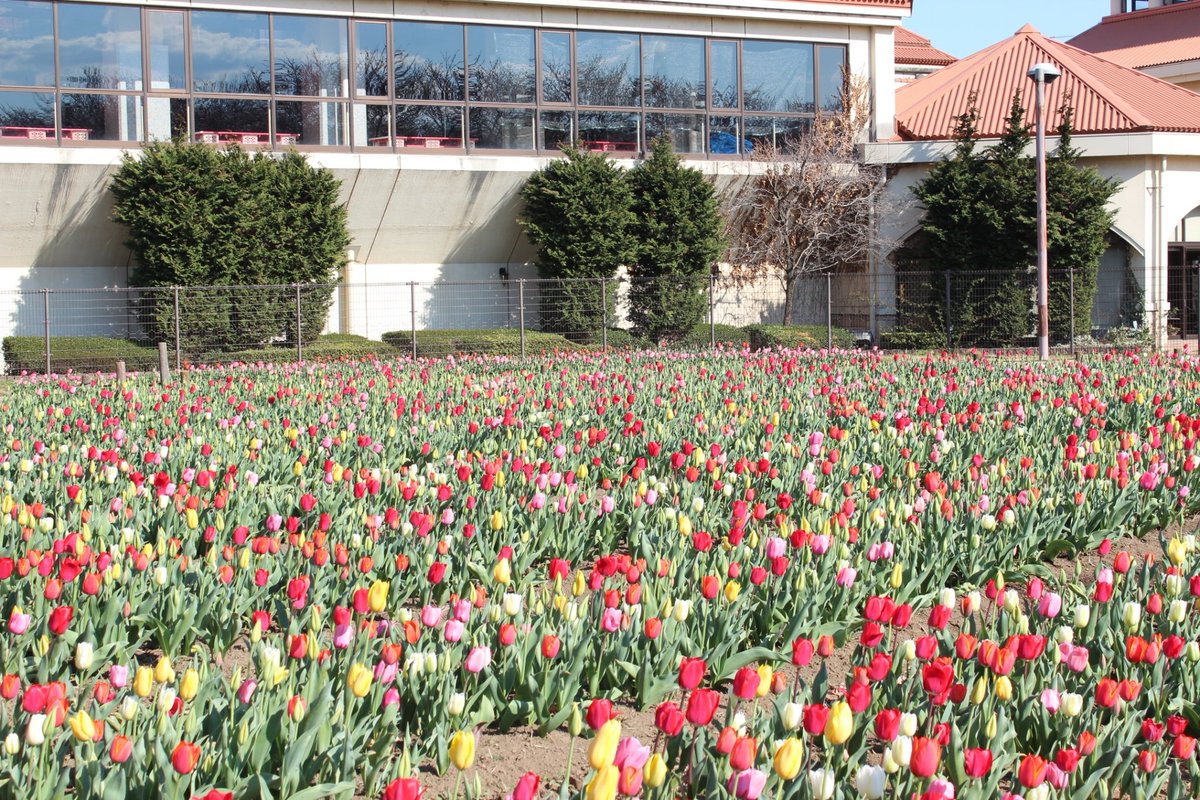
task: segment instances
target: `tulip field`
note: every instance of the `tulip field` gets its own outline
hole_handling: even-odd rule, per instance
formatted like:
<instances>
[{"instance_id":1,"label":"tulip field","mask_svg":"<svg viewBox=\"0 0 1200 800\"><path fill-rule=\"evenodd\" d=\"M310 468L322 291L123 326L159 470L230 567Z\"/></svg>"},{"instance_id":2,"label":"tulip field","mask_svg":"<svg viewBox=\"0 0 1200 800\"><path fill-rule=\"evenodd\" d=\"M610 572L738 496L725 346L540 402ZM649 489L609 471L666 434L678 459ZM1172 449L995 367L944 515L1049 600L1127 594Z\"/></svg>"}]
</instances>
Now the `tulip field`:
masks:
<instances>
[{"instance_id":1,"label":"tulip field","mask_svg":"<svg viewBox=\"0 0 1200 800\"><path fill-rule=\"evenodd\" d=\"M17 378L0 396L0 798L480 798L905 798L1195 798L1200 795L1200 557L1196 543L1200 362L1164 354L1113 354L1044 363L1000 355L897 355L860 351L724 351L709 353L568 354L540 359L348 360L185 370L170 383L92 375ZM551 735L570 744L496 788L479 753L485 738L522 750Z\"/></svg>"}]
</instances>

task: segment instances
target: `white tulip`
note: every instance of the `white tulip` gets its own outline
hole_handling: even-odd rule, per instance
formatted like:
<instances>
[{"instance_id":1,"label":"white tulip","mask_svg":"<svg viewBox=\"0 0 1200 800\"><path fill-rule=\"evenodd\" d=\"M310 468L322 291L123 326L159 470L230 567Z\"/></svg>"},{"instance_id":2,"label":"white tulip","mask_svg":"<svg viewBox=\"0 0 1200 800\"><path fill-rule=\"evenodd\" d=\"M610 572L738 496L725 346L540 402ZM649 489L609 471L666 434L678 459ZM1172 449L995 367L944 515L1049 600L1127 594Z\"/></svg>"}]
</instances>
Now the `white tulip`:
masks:
<instances>
[{"instance_id":1,"label":"white tulip","mask_svg":"<svg viewBox=\"0 0 1200 800\"><path fill-rule=\"evenodd\" d=\"M878 800L882 798L885 790L887 777L884 768L880 766L864 765L857 771L855 785L860 795L868 800Z\"/></svg>"}]
</instances>

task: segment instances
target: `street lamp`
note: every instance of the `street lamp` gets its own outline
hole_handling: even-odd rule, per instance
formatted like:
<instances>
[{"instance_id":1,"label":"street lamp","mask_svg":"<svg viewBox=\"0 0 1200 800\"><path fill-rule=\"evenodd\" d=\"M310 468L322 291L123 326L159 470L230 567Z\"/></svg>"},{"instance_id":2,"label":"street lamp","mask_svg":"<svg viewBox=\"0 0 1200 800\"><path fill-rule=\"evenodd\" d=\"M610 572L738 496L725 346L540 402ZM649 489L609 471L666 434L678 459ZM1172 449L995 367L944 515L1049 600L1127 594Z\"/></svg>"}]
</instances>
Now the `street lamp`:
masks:
<instances>
[{"instance_id":1,"label":"street lamp","mask_svg":"<svg viewBox=\"0 0 1200 800\"><path fill-rule=\"evenodd\" d=\"M1047 198L1044 109L1044 91L1046 86L1061 75L1060 70L1052 64L1040 63L1033 66L1026 75L1036 83L1035 121L1036 127L1037 191L1038 297L1037 301L1039 357L1045 361L1049 355L1048 267L1047 240Z\"/></svg>"}]
</instances>

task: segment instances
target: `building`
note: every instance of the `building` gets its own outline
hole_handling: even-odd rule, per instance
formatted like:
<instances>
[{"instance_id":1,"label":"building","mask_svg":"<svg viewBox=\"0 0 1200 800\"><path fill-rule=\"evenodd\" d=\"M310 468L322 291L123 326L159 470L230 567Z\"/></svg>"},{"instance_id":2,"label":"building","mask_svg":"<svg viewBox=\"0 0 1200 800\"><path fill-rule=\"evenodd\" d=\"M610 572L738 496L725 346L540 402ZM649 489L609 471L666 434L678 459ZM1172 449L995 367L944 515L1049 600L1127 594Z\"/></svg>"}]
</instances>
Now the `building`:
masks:
<instances>
[{"instance_id":1,"label":"building","mask_svg":"<svg viewBox=\"0 0 1200 800\"><path fill-rule=\"evenodd\" d=\"M1074 110L1074 144L1083 150L1085 162L1119 182L1110 247L1101 263L1100 292L1093 322L1099 330L1120 323L1120 308L1109 307L1128 274L1144 294L1144 321L1151 326L1157 343L1196 334L1195 271L1183 271L1184 260L1200 258L1200 245L1194 252L1179 245L1200 235L1200 94L1045 36L1028 25L1009 38L897 91L897 141L867 145L870 159L893 165L889 191L905 196L937 160L949 154L956 117L966 111L972 98L979 112L978 131L984 144L1002 134L1014 93L1020 92L1028 108L1026 122L1033 122L1032 82L1025 74L1034 63L1051 62L1063 75L1046 88L1047 131L1054 131L1061 122L1061 109L1068 101ZM919 209L913 208L891 222L893 238L902 241L919 229ZM884 283L894 279L893 266L884 265ZM1050 136L1046 147L1052 151L1056 139Z\"/></svg>"},{"instance_id":2,"label":"building","mask_svg":"<svg viewBox=\"0 0 1200 800\"><path fill-rule=\"evenodd\" d=\"M532 276L532 253L517 224L518 192L527 176L554 156L560 143L574 139L619 158L638 157L652 137L668 135L678 151L713 175L734 174L746 149L804 127L818 109L837 104L844 66L871 79L874 139L893 136L893 30L910 11L911 0L232 0L214 3L185 0L0 0L0 186L0 291L127 286L131 267L123 230L111 222L108 183L124 152L147 140L174 137L276 150L295 146L342 179L354 245L344 279L356 287L339 296L332 320L371 319L353 332L376 336L396 325L380 286L403 282ZM0 294L0 334L42 332L43 314L24 295ZM70 333L105 333L109 323L98 317L86 332L75 314ZM432 299L417 301L430 314Z\"/></svg>"},{"instance_id":3,"label":"building","mask_svg":"<svg viewBox=\"0 0 1200 800\"><path fill-rule=\"evenodd\" d=\"M933 46L929 39L903 27L898 27L895 32L895 72L897 89L921 77L953 63L957 60L954 56Z\"/></svg>"},{"instance_id":4,"label":"building","mask_svg":"<svg viewBox=\"0 0 1200 800\"><path fill-rule=\"evenodd\" d=\"M1099 55L1112 62L1135 69L1195 91L1200 90L1200 3L1196 0L1152 0L1135 4L1127 0L1112 0L1112 13L1097 24L1069 40L1070 45Z\"/></svg>"}]
</instances>

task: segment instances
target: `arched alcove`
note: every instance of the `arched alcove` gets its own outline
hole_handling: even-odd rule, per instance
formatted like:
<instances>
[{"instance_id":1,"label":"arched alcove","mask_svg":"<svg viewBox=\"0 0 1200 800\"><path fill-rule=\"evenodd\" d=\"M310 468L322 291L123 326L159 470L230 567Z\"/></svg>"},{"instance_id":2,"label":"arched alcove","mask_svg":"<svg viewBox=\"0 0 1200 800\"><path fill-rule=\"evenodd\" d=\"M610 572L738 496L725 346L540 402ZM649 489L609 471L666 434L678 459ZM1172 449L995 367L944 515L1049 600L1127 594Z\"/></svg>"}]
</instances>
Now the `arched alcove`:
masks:
<instances>
[{"instance_id":1,"label":"arched alcove","mask_svg":"<svg viewBox=\"0 0 1200 800\"><path fill-rule=\"evenodd\" d=\"M1181 219L1173 231L1168 246L1168 301L1170 305L1167 322L1169 338L1178 338L1196 335L1198 328L1198 316L1200 312L1200 206L1197 206Z\"/></svg>"}]
</instances>

